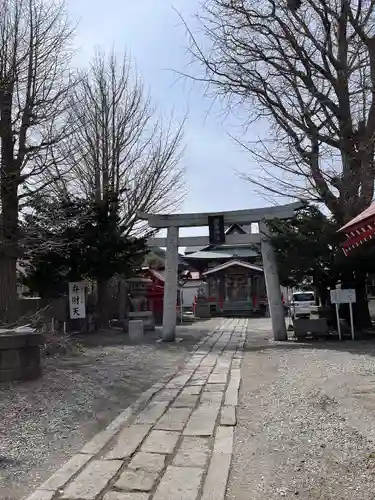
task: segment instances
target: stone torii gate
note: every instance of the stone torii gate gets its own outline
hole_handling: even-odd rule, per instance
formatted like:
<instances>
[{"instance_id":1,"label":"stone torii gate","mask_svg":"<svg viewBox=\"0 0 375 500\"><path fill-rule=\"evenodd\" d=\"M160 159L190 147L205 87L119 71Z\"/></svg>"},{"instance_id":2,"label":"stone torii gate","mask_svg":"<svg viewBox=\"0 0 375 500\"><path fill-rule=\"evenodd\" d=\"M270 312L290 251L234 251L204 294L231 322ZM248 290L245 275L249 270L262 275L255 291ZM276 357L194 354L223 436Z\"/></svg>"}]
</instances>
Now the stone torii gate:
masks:
<instances>
[{"instance_id":1,"label":"stone torii gate","mask_svg":"<svg viewBox=\"0 0 375 500\"><path fill-rule=\"evenodd\" d=\"M249 244L260 243L270 313L274 337L275 340L287 340L284 309L281 296L280 285L275 253L269 241L269 231L264 221L275 218L286 219L293 217L294 211L302 207L300 202L290 204L263 208L215 213L167 214L149 214L142 213L138 214L139 218L147 221L151 228L160 229L167 228L167 238L150 238L148 243L150 247L166 247L166 264L163 313L163 330L162 337L164 341L174 341L176 326L176 310L178 271L178 248L184 246L207 246L212 242L207 236L187 237L179 237L179 227L196 227L209 225L209 219L221 219L225 225L259 223L259 233L229 235L225 235L225 243L232 244Z\"/></svg>"}]
</instances>

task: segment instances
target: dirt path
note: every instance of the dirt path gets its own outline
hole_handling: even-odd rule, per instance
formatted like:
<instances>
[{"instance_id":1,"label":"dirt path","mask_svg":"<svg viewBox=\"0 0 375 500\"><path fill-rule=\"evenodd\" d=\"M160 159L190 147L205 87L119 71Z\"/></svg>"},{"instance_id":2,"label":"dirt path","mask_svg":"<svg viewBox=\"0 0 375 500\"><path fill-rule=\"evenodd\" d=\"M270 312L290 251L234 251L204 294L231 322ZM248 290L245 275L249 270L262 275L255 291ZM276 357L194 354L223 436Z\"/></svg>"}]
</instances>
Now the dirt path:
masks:
<instances>
[{"instance_id":1,"label":"dirt path","mask_svg":"<svg viewBox=\"0 0 375 500\"><path fill-rule=\"evenodd\" d=\"M215 320L179 329L179 334L185 340L178 344L155 344L156 336L149 338L149 342L138 346L127 345L121 337L103 337L101 342L94 338L87 338L88 345L82 354L46 360L43 378L34 382L11 384L0 384L0 500L20 500L36 488L98 432L102 429L143 392L167 373L172 373L181 366L198 338L213 327Z\"/></svg>"},{"instance_id":2,"label":"dirt path","mask_svg":"<svg viewBox=\"0 0 375 500\"><path fill-rule=\"evenodd\" d=\"M270 320L254 320L253 327L248 339L242 370L242 384L238 417L238 424L235 434L235 448L227 500L274 500L282 498L308 500L374 500L375 493L375 342L361 342L296 344L292 342L282 344L270 342Z\"/></svg>"}]
</instances>

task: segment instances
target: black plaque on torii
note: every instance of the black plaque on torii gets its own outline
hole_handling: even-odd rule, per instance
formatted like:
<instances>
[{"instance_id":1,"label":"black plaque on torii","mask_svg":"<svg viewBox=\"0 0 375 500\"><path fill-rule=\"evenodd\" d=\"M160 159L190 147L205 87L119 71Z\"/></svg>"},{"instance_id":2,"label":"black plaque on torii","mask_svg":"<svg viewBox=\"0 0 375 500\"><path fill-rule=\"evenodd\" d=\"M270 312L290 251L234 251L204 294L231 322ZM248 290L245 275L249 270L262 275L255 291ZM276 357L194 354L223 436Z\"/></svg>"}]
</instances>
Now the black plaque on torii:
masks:
<instances>
[{"instance_id":1,"label":"black plaque on torii","mask_svg":"<svg viewBox=\"0 0 375 500\"><path fill-rule=\"evenodd\" d=\"M213 245L220 244L225 244L225 238L224 215L214 215L212 216L208 216L209 236L209 243Z\"/></svg>"}]
</instances>

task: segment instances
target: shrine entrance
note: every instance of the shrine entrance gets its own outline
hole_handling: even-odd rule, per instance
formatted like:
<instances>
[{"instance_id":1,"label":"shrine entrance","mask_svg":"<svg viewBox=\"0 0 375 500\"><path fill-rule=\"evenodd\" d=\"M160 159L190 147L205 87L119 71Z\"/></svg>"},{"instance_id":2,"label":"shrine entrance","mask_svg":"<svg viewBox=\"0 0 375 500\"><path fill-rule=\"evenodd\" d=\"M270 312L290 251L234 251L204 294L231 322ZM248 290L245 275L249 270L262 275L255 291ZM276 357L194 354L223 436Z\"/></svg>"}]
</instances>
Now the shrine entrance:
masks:
<instances>
[{"instance_id":1,"label":"shrine entrance","mask_svg":"<svg viewBox=\"0 0 375 500\"><path fill-rule=\"evenodd\" d=\"M147 221L151 228L160 229L167 228L167 238L152 238L148 241L149 247L166 247L166 260L163 315L163 332L162 337L164 341L171 341L175 340L176 320L176 308L178 273L178 247L226 244L235 245L260 243L264 274L266 285L269 309L271 317L274 340L287 340L285 318L275 253L269 240L269 232L265 221L273 218L286 219L293 217L295 211L303 206L300 202L284 205L247 210L220 212L222 213L162 214L138 214L139 218ZM226 278L226 297L234 301L241 301L248 298L250 285L243 276L237 276L233 275ZM233 224L250 224L259 223L259 233L225 235L225 226ZM200 227L209 226L209 237L179 237L179 227Z\"/></svg>"},{"instance_id":2,"label":"shrine entrance","mask_svg":"<svg viewBox=\"0 0 375 500\"><path fill-rule=\"evenodd\" d=\"M226 277L225 287L226 289L225 297L225 301L244 301L248 300L250 293L250 285L249 280L246 274L228 270Z\"/></svg>"}]
</instances>

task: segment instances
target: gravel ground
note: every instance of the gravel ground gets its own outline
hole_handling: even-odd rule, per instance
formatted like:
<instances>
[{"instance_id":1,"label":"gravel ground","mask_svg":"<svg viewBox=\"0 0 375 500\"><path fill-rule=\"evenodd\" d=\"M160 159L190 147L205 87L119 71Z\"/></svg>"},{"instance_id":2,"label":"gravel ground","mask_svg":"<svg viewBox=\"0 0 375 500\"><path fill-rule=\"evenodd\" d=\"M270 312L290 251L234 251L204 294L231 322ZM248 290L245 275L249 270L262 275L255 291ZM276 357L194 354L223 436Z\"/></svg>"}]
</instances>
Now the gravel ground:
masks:
<instances>
[{"instance_id":1,"label":"gravel ground","mask_svg":"<svg viewBox=\"0 0 375 500\"><path fill-rule=\"evenodd\" d=\"M183 363L197 339L215 325L214 320L179 329L178 335L185 339L179 344L155 344L156 334L143 345L132 346L125 343L121 334L108 333L100 336L95 335L81 339L87 346L81 354L45 360L43 378L32 382L0 385L0 500L21 500L43 482L90 439L136 399L142 393L167 373L172 373Z\"/></svg>"},{"instance_id":2,"label":"gravel ground","mask_svg":"<svg viewBox=\"0 0 375 500\"><path fill-rule=\"evenodd\" d=\"M270 320L253 320L250 324L247 346L242 368L242 382L238 415L238 424L235 435L235 447L227 500L274 500L282 498L308 500L375 500L375 343L355 341L320 343L275 343L270 340Z\"/></svg>"}]
</instances>

